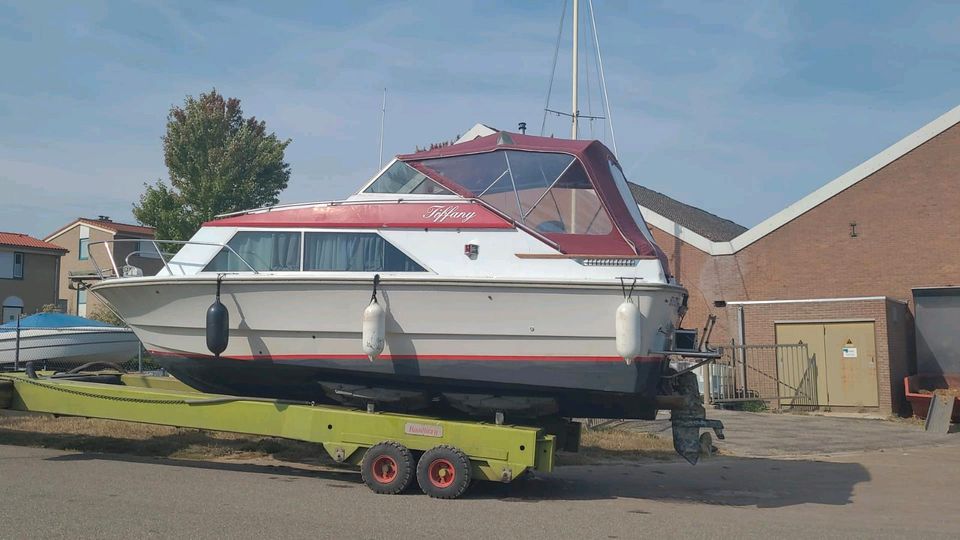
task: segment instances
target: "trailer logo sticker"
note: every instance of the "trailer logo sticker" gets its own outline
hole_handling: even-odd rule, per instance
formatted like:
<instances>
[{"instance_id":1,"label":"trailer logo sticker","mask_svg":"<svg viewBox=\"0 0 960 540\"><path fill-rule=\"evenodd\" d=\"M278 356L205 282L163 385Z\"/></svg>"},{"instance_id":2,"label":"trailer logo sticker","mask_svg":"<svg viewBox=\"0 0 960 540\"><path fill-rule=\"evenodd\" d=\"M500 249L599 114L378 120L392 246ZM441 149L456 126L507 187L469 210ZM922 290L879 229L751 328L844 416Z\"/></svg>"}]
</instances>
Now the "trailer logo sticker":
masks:
<instances>
[{"instance_id":1,"label":"trailer logo sticker","mask_svg":"<svg viewBox=\"0 0 960 540\"><path fill-rule=\"evenodd\" d=\"M405 424L404 429L405 433L411 435L415 435L439 438L443 436L443 429L442 425L424 424L409 422Z\"/></svg>"}]
</instances>

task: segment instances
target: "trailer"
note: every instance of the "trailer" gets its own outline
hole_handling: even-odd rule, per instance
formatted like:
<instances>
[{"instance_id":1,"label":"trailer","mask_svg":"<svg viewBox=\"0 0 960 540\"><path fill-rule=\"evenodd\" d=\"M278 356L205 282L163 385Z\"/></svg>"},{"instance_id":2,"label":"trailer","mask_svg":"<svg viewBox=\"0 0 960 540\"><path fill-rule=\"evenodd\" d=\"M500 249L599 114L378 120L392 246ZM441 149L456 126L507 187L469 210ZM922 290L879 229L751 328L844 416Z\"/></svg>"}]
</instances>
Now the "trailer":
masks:
<instances>
[{"instance_id":1,"label":"trailer","mask_svg":"<svg viewBox=\"0 0 960 540\"><path fill-rule=\"evenodd\" d=\"M453 499L462 495L474 479L508 483L531 471L552 472L556 450L577 451L580 440L580 423L557 417L538 426L506 425L502 413L497 413L491 422L394 413L377 410L372 403L363 409L307 402L201 393L171 377L124 373L116 371L82 371L84 365L65 373L38 373L30 363L25 372L0 372L0 409L106 419L293 439L320 444L335 462L359 467L364 483L376 493L395 494L405 491L415 480L424 493L435 498ZM671 391L656 398L659 409L670 409L674 449L692 465L713 447L708 429L723 439L723 423L707 419L692 370L695 366L663 376Z\"/></svg>"},{"instance_id":2,"label":"trailer","mask_svg":"<svg viewBox=\"0 0 960 540\"><path fill-rule=\"evenodd\" d=\"M173 378L111 373L53 376L13 372L0 374L0 407L20 411L108 419L285 438L321 444L334 462L359 466L364 483L376 493L397 494L407 489L416 480L421 490L431 497L450 499L463 495L473 479L508 483L529 471L549 472L553 469L557 438L544 428L458 420L383 412L370 407L365 410L311 403L198 393Z\"/></svg>"}]
</instances>

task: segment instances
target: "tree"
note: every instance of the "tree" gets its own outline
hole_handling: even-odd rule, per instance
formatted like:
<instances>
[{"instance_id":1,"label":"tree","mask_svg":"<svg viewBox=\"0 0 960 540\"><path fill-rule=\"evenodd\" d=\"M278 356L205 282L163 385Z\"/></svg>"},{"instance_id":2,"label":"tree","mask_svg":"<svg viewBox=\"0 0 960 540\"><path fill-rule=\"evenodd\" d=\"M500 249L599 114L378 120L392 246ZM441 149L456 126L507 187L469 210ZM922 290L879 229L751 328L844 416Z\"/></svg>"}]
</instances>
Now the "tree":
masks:
<instances>
[{"instance_id":1,"label":"tree","mask_svg":"<svg viewBox=\"0 0 960 540\"><path fill-rule=\"evenodd\" d=\"M284 152L291 139L281 140L273 132L267 133L265 123L253 117L244 119L238 98L226 99L214 89L197 97L187 96L182 107L174 106L169 112L163 146L165 163L169 172L169 185L160 179L154 185L144 184L145 190L132 212L140 223L155 227L158 239L187 240L206 221L219 214L276 204L280 192L287 187L290 175L290 165L284 161Z\"/></svg>"}]
</instances>

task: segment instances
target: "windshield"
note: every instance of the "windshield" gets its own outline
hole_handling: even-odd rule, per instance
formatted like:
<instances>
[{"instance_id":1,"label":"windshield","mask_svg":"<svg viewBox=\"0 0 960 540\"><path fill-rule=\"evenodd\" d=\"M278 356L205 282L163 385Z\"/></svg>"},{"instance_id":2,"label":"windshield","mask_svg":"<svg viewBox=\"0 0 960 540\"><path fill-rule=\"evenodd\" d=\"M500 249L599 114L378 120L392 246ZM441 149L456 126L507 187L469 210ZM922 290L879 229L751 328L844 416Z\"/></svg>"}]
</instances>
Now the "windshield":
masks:
<instances>
[{"instance_id":1,"label":"windshield","mask_svg":"<svg viewBox=\"0 0 960 540\"><path fill-rule=\"evenodd\" d=\"M481 154L424 160L417 165L445 180L458 184L479 198L517 221L544 233L590 234L595 235L608 234L612 229L612 224L581 164L574 157L567 154L508 150L498 150Z\"/></svg>"},{"instance_id":2,"label":"windshield","mask_svg":"<svg viewBox=\"0 0 960 540\"><path fill-rule=\"evenodd\" d=\"M418 171L400 161L396 161L373 182L363 192L368 193L424 194L444 195L453 195L450 191L430 179Z\"/></svg>"}]
</instances>

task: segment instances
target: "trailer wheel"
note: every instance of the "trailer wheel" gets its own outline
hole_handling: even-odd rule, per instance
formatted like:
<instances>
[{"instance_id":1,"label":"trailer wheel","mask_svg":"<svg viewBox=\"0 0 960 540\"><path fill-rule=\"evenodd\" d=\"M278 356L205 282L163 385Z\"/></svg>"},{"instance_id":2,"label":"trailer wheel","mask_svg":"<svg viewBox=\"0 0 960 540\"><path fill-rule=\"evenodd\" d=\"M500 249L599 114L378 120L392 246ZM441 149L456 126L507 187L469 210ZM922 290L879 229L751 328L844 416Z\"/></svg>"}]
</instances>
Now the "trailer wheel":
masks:
<instances>
[{"instance_id":1,"label":"trailer wheel","mask_svg":"<svg viewBox=\"0 0 960 540\"><path fill-rule=\"evenodd\" d=\"M396 442L389 441L376 444L365 452L361 465L361 476L365 484L374 492L384 494L397 494L405 490L413 480L414 474L415 461L409 449Z\"/></svg>"},{"instance_id":2,"label":"trailer wheel","mask_svg":"<svg viewBox=\"0 0 960 540\"><path fill-rule=\"evenodd\" d=\"M461 451L453 446L441 445L426 451L420 459L417 466L417 477L418 483L424 493L434 498L453 499L462 495L470 485L472 474L470 459Z\"/></svg>"}]
</instances>

